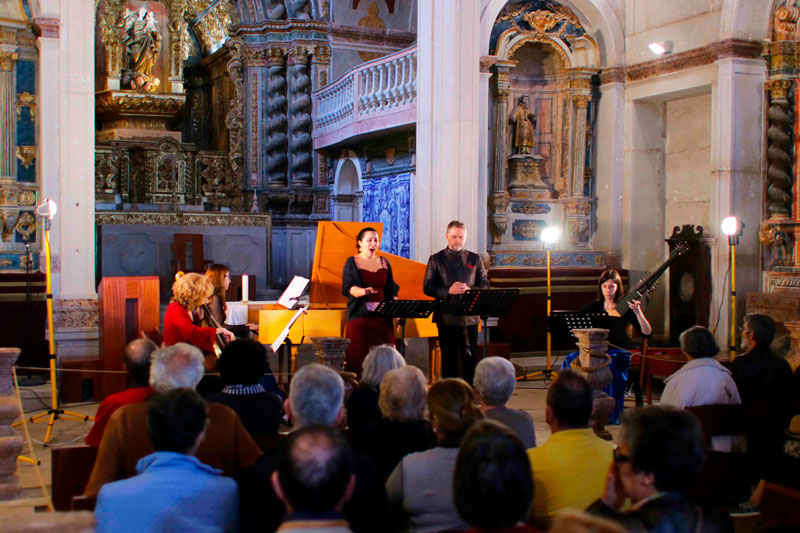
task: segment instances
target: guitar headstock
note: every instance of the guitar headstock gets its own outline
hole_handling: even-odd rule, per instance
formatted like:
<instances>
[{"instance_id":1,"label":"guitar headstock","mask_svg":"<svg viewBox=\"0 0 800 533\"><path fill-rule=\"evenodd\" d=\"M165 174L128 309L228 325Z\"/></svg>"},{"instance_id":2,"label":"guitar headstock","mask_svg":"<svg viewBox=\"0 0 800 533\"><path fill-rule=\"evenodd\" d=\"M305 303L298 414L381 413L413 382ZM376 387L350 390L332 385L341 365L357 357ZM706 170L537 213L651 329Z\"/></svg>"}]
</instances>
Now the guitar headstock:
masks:
<instances>
[{"instance_id":1,"label":"guitar headstock","mask_svg":"<svg viewBox=\"0 0 800 533\"><path fill-rule=\"evenodd\" d=\"M683 254L689 250L689 243L685 242L679 242L671 252L669 257L675 257Z\"/></svg>"}]
</instances>

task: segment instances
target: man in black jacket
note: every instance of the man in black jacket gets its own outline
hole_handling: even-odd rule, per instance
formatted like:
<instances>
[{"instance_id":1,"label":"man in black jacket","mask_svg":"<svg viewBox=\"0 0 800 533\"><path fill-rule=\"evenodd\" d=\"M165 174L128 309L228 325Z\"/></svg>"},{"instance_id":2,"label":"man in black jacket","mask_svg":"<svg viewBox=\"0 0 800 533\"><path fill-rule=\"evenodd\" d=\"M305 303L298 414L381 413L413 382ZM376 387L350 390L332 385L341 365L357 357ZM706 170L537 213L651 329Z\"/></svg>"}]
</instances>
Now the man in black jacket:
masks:
<instances>
[{"instance_id":1,"label":"man in black jacket","mask_svg":"<svg viewBox=\"0 0 800 533\"><path fill-rule=\"evenodd\" d=\"M446 236L448 247L429 257L423 288L425 294L437 299L439 305L432 320L437 324L442 361L442 377L458 377L458 360L461 360L462 376L467 382L472 383L477 352L477 328L479 316L460 316L452 313L458 309L459 296L471 289L482 289L490 287L485 267L479 255L463 249L467 234L464 223L454 220L447 225Z\"/></svg>"}]
</instances>

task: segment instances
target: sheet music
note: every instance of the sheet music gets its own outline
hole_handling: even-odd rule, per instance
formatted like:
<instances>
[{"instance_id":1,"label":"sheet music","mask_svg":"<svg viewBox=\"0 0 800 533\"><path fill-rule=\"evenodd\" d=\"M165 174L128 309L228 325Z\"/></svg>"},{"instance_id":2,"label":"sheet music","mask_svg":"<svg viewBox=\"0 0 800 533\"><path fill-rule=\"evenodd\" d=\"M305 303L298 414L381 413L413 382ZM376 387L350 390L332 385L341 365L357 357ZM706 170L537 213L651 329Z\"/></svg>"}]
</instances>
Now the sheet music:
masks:
<instances>
[{"instance_id":1,"label":"sheet music","mask_svg":"<svg viewBox=\"0 0 800 533\"><path fill-rule=\"evenodd\" d=\"M273 353L276 353L285 340L289 333L291 328L297 320L305 311L307 307L302 307L298 309L282 332L277 338L271 345Z\"/></svg>"},{"instance_id":2,"label":"sheet music","mask_svg":"<svg viewBox=\"0 0 800 533\"><path fill-rule=\"evenodd\" d=\"M309 280L303 277L295 275L292 280L280 297L277 303L287 309L294 309L297 305L300 298L309 284Z\"/></svg>"}]
</instances>

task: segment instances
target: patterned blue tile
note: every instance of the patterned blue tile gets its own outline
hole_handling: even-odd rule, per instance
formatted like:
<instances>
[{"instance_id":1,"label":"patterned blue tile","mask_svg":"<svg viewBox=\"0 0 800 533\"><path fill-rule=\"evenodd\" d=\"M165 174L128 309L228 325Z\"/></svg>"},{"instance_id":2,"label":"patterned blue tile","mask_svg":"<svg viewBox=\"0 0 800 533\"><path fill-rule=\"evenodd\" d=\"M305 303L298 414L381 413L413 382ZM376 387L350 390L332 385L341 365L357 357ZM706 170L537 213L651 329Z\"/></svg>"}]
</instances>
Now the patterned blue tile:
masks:
<instances>
[{"instance_id":1,"label":"patterned blue tile","mask_svg":"<svg viewBox=\"0 0 800 533\"><path fill-rule=\"evenodd\" d=\"M380 222L384 224L381 249L386 252L408 258L410 253L410 173L367 179L363 185L363 222Z\"/></svg>"},{"instance_id":2,"label":"patterned blue tile","mask_svg":"<svg viewBox=\"0 0 800 533\"><path fill-rule=\"evenodd\" d=\"M17 62L16 66L17 72L17 83L16 90L17 94L24 92L34 94L36 88L35 81L36 67L34 61L28 61L22 60Z\"/></svg>"},{"instance_id":3,"label":"patterned blue tile","mask_svg":"<svg viewBox=\"0 0 800 533\"><path fill-rule=\"evenodd\" d=\"M0 271L26 271L25 260L25 253L18 254L16 253L0 253ZM32 254L33 264L31 268L33 272L38 271L39 267L39 257L37 253Z\"/></svg>"},{"instance_id":4,"label":"patterned blue tile","mask_svg":"<svg viewBox=\"0 0 800 533\"><path fill-rule=\"evenodd\" d=\"M605 267L607 260L605 252L551 252L551 267L583 267L600 268ZM492 253L492 267L546 267L546 251L522 253L507 252L509 253Z\"/></svg>"}]
</instances>

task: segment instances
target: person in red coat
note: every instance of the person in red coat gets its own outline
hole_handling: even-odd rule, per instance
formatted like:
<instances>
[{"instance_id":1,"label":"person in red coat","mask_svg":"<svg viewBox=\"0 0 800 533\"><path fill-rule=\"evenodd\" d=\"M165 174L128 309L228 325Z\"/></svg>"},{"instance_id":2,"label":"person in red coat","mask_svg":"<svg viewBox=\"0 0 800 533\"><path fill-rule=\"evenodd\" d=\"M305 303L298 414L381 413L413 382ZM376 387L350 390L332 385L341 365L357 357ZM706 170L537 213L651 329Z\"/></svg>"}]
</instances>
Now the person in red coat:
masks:
<instances>
[{"instance_id":1,"label":"person in red coat","mask_svg":"<svg viewBox=\"0 0 800 533\"><path fill-rule=\"evenodd\" d=\"M198 308L208 303L214 289L213 284L203 275L196 273L189 273L180 277L173 283L172 290L173 296L165 314L163 344L167 346L182 342L188 343L206 352L213 351L216 335L221 335L231 342L235 338L232 332L224 328L204 327L196 325L203 316L195 316L195 311L201 312Z\"/></svg>"}]
</instances>

